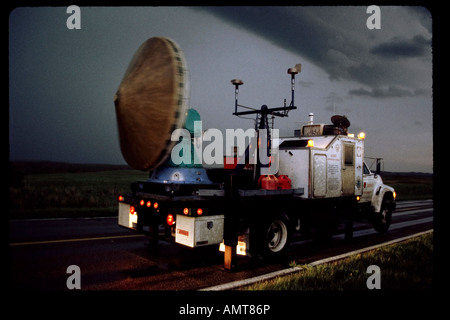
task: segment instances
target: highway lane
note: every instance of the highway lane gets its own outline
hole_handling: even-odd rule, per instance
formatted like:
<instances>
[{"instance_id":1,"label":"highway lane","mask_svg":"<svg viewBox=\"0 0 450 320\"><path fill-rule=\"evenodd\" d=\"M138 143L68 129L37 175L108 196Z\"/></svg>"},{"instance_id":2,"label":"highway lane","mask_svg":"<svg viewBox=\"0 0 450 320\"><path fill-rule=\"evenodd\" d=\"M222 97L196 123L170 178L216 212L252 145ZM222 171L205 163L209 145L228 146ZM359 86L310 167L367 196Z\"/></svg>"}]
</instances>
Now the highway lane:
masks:
<instances>
[{"instance_id":1,"label":"highway lane","mask_svg":"<svg viewBox=\"0 0 450 320\"><path fill-rule=\"evenodd\" d=\"M354 223L354 239L350 242L344 241L343 224L329 241L320 242L299 237L292 245L287 257L281 261L273 262L263 262L245 257L238 257L236 270L232 272L222 269L223 255L213 247L193 249L161 241L157 250L153 251L144 245L146 238L119 227L115 218L73 219L10 221L10 280L12 288L24 290L67 290L66 281L70 274L66 273L67 267L74 264L81 268L81 290L193 290L264 274L286 268L294 259L298 263L308 263L319 259L387 241L410 234L431 229L433 222L433 201L410 201L398 203L398 210L394 213L391 229L387 234L380 235L367 223Z\"/></svg>"}]
</instances>

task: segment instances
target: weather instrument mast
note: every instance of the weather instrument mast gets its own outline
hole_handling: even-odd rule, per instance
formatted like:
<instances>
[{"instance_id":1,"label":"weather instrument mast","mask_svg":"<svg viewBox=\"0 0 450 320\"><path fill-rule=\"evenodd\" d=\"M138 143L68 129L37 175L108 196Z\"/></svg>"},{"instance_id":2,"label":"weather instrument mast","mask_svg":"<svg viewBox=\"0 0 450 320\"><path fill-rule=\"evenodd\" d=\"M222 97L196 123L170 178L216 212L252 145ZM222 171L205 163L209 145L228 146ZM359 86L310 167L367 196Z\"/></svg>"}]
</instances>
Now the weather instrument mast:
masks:
<instances>
[{"instance_id":1,"label":"weather instrument mast","mask_svg":"<svg viewBox=\"0 0 450 320\"><path fill-rule=\"evenodd\" d=\"M301 64L296 64L295 67L287 69L287 73L291 75L291 102L287 107L285 98L283 107L274 107L270 108L266 105L262 105L260 109L257 109L238 104L239 85L240 86L244 84L243 80L237 79L230 80L235 87L235 109L233 115L238 116L256 114L257 118L255 129L257 132L257 141L266 139L267 152L266 157L271 158L271 131L269 126L268 115L271 115L273 119L275 116L282 117L287 117L290 110L298 109L295 105L295 75L301 71ZM254 182L255 184L260 175L261 171L261 167L268 167L270 164L261 164L259 156L259 149L262 144L262 141L257 143L257 160L254 173ZM248 162L250 153L250 145L246 148L245 155L245 162ZM238 172L245 166L245 163L241 163L240 165L236 166L235 171ZM238 107L252 110L238 111Z\"/></svg>"},{"instance_id":2,"label":"weather instrument mast","mask_svg":"<svg viewBox=\"0 0 450 320\"><path fill-rule=\"evenodd\" d=\"M252 114L258 114L265 115L269 114L282 117L288 116L288 112L291 110L297 109L294 102L295 84L295 75L301 71L301 64L296 64L296 66L287 70L287 73L291 75L291 102L288 107L285 102L283 107L282 107L266 108L259 110L241 105L238 102L239 86L244 84L243 80L237 79L230 80L235 87L235 112L232 114L238 116ZM249 109L253 109L249 111L238 111L238 107Z\"/></svg>"}]
</instances>

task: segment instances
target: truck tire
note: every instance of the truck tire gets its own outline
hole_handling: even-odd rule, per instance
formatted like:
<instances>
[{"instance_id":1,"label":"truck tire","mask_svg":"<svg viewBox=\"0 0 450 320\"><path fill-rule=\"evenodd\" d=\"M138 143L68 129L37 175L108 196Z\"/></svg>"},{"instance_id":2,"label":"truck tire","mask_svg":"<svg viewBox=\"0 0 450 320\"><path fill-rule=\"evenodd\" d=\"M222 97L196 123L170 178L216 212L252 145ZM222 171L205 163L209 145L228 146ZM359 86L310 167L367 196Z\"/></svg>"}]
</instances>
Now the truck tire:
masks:
<instances>
[{"instance_id":1,"label":"truck tire","mask_svg":"<svg viewBox=\"0 0 450 320\"><path fill-rule=\"evenodd\" d=\"M392 207L390 203L390 200L383 199L383 201L381 207L380 212L376 212L374 215L373 226L376 231L380 233L386 233L388 230L390 226L392 218Z\"/></svg>"},{"instance_id":2,"label":"truck tire","mask_svg":"<svg viewBox=\"0 0 450 320\"><path fill-rule=\"evenodd\" d=\"M288 217L284 214L278 214L280 215L275 215L258 224L254 225L250 228L250 249L253 256L258 256L264 258L274 258L282 256L288 251L290 245L292 232Z\"/></svg>"}]
</instances>

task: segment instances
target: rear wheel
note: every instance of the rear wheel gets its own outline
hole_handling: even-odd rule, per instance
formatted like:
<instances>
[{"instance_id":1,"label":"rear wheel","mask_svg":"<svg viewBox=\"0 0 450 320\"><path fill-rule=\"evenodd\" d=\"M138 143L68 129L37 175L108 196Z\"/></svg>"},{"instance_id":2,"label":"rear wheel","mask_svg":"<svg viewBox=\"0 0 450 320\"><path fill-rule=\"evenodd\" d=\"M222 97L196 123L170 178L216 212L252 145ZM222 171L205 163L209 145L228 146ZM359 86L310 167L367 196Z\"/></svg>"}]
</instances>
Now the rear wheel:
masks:
<instances>
[{"instance_id":1,"label":"rear wheel","mask_svg":"<svg viewBox=\"0 0 450 320\"><path fill-rule=\"evenodd\" d=\"M286 223L282 220L274 220L270 225L267 230L266 242L269 250L274 253L280 252L287 247L288 243L288 228Z\"/></svg>"},{"instance_id":2,"label":"rear wheel","mask_svg":"<svg viewBox=\"0 0 450 320\"><path fill-rule=\"evenodd\" d=\"M289 221L285 215L277 215L260 224L255 225L251 227L250 242L250 249L253 253L255 255L261 256L265 258L282 256L288 251L291 239L291 231Z\"/></svg>"}]
</instances>

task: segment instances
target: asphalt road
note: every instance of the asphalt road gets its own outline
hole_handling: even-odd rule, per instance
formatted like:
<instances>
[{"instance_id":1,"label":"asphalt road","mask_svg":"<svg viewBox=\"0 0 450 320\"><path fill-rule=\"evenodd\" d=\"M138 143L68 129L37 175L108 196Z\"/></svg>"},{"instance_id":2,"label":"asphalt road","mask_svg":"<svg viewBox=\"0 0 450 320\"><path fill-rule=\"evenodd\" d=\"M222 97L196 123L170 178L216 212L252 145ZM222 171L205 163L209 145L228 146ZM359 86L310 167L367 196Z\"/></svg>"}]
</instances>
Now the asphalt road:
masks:
<instances>
[{"instance_id":1,"label":"asphalt road","mask_svg":"<svg viewBox=\"0 0 450 320\"><path fill-rule=\"evenodd\" d=\"M214 248L207 247L194 249L162 241L157 250L153 251L144 245L146 238L118 226L116 218L33 220L10 221L9 265L10 269L10 284L14 290L68 290L66 282L73 273L67 273L67 268L72 265L78 266L80 271L81 290L195 290L260 275L287 268L290 262L307 263L330 256L388 241L433 228L433 202L429 200L398 202L390 230L387 234L380 235L367 223L354 223L354 239L349 242L344 240L343 224L329 241L319 242L299 237L292 245L287 257L281 261L273 262L266 262L238 256L236 271L231 272L223 269L223 255Z\"/></svg>"}]
</instances>

